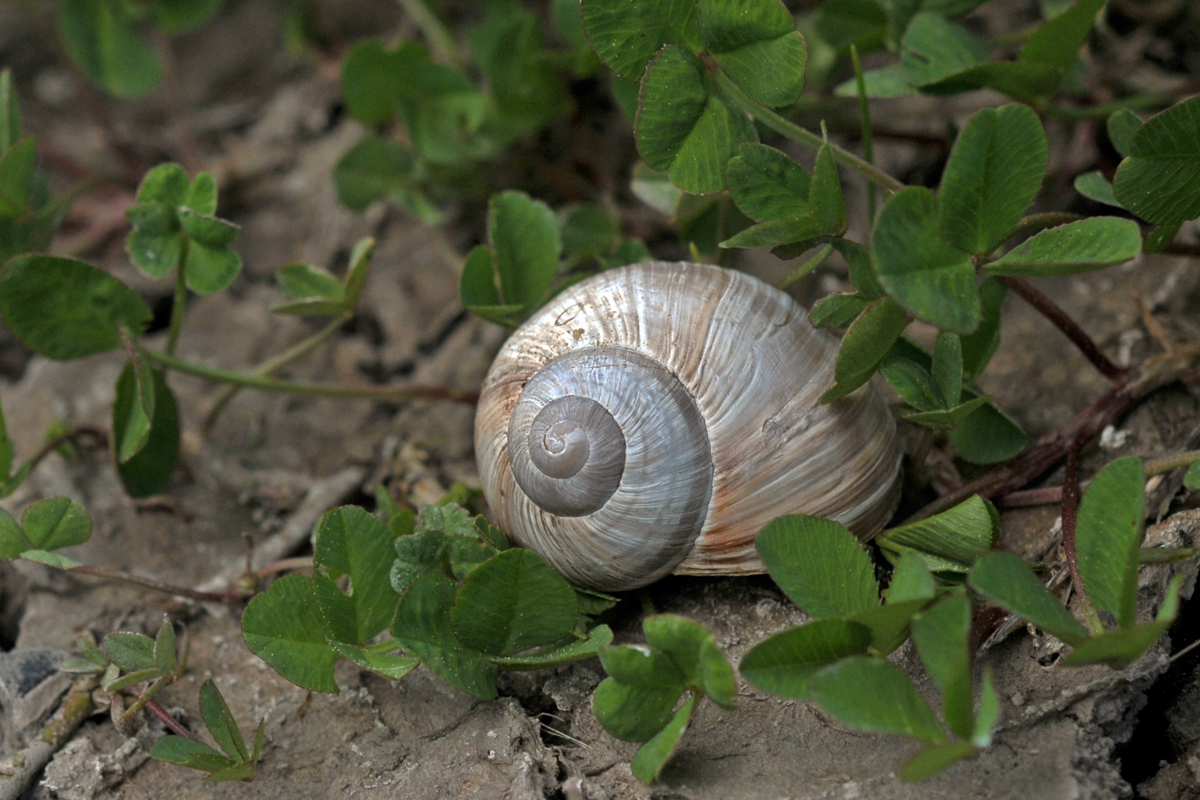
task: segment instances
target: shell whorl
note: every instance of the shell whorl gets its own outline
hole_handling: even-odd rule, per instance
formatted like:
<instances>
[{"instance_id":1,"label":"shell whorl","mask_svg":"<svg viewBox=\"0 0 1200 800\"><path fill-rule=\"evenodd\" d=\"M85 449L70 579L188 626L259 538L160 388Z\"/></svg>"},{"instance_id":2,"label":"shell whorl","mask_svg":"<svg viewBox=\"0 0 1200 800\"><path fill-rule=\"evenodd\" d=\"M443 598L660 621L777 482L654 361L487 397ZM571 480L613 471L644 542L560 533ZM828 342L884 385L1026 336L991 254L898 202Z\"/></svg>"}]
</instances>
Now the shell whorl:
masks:
<instances>
[{"instance_id":1,"label":"shell whorl","mask_svg":"<svg viewBox=\"0 0 1200 800\"><path fill-rule=\"evenodd\" d=\"M568 518L588 518L588 532L573 536L569 527L554 541L536 539L540 548L554 548L567 565L601 559L612 575L628 581L635 575L665 575L683 559L701 530L709 503L712 473L708 434L702 415L686 388L662 365L637 352L615 347L601 347L565 354L542 367L522 389L509 418L506 449L514 481L526 497L545 513ZM657 532L651 547L642 536L626 535L630 523ZM567 567L561 569L575 580L590 581L588 572Z\"/></svg>"},{"instance_id":2,"label":"shell whorl","mask_svg":"<svg viewBox=\"0 0 1200 800\"><path fill-rule=\"evenodd\" d=\"M818 399L832 383L837 340L809 326L803 310L782 293L749 276L710 266L653 262L609 271L569 288L525 324L504 344L485 382L476 418L476 449L484 491L498 523L520 544L535 550L572 581L613 591L647 584L670 572L730 574L763 571L753 545L758 530L776 516L796 512L835 519L866 539L883 527L898 500L900 448L893 420L881 397L869 386L825 407Z\"/></svg>"}]
</instances>

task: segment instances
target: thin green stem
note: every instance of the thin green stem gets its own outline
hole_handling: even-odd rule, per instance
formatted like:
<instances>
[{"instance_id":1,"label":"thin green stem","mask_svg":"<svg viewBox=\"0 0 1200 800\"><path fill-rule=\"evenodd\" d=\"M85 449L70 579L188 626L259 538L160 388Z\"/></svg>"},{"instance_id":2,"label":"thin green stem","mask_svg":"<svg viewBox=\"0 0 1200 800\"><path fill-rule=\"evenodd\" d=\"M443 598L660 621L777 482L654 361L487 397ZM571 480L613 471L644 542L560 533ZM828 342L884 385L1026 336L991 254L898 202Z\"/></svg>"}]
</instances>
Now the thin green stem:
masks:
<instances>
[{"instance_id":1,"label":"thin green stem","mask_svg":"<svg viewBox=\"0 0 1200 800\"><path fill-rule=\"evenodd\" d=\"M349 317L344 315L339 315L319 331L279 354L263 362L253 370L251 374L266 377L295 360L307 354L339 330ZM227 388L206 416L202 429L206 432L210 430L221 412L242 387L234 385Z\"/></svg>"},{"instance_id":2,"label":"thin green stem","mask_svg":"<svg viewBox=\"0 0 1200 800\"><path fill-rule=\"evenodd\" d=\"M457 45L449 30L423 0L397 0L398 5L404 10L425 36L436 60L458 67L463 67L463 61Z\"/></svg>"},{"instance_id":3,"label":"thin green stem","mask_svg":"<svg viewBox=\"0 0 1200 800\"><path fill-rule=\"evenodd\" d=\"M716 75L716 85L723 98L769 128L797 143L816 150L824 144L822 138L752 100L747 94L722 72L718 71ZM835 145L829 144L830 149L836 161L889 192L898 192L906 188L905 184L880 170L857 156Z\"/></svg>"},{"instance_id":4,"label":"thin green stem","mask_svg":"<svg viewBox=\"0 0 1200 800\"><path fill-rule=\"evenodd\" d=\"M1056 107L1052 106L1043 110L1047 116L1069 119L1081 119L1106 117L1116 111L1127 109L1137 109L1153 107L1164 107L1171 104L1170 98L1154 95L1142 95L1105 103L1075 108Z\"/></svg>"},{"instance_id":5,"label":"thin green stem","mask_svg":"<svg viewBox=\"0 0 1200 800\"><path fill-rule=\"evenodd\" d=\"M83 178L70 186L60 194L54 196L47 205L38 210L37 216L65 214L66 210L79 198L92 193L105 186L120 183L120 178L111 174L104 174Z\"/></svg>"},{"instance_id":6,"label":"thin green stem","mask_svg":"<svg viewBox=\"0 0 1200 800\"><path fill-rule=\"evenodd\" d=\"M1042 23L1038 23L1029 25L1021 29L989 37L986 41L986 47L990 50L995 50L1001 48L1019 44L1023 44L1041 27Z\"/></svg>"},{"instance_id":7,"label":"thin green stem","mask_svg":"<svg viewBox=\"0 0 1200 800\"><path fill-rule=\"evenodd\" d=\"M1200 450L1191 450L1151 459L1147 459L1143 462L1144 474L1148 477L1169 472L1182 467L1186 467L1200 461Z\"/></svg>"},{"instance_id":8,"label":"thin green stem","mask_svg":"<svg viewBox=\"0 0 1200 800\"><path fill-rule=\"evenodd\" d=\"M176 279L170 319L169 324L168 340L165 347L167 355L173 355L176 348L181 330L187 293L185 266L190 242L186 235L180 234L182 242L180 257L176 267Z\"/></svg>"},{"instance_id":9,"label":"thin green stem","mask_svg":"<svg viewBox=\"0 0 1200 800\"><path fill-rule=\"evenodd\" d=\"M348 386L339 384L283 380L207 366L152 350L143 350L142 355L172 370L218 382L270 392L292 394L314 397L330 397L373 400L379 402L400 402L419 399L474 403L478 401L478 392L456 389L442 385L414 384L394 387L378 386Z\"/></svg>"},{"instance_id":10,"label":"thin green stem","mask_svg":"<svg viewBox=\"0 0 1200 800\"><path fill-rule=\"evenodd\" d=\"M138 697L122 714L118 722L118 727L127 726L155 695L174 680L175 675L167 675L158 679L144 691Z\"/></svg>"},{"instance_id":11,"label":"thin green stem","mask_svg":"<svg viewBox=\"0 0 1200 800\"><path fill-rule=\"evenodd\" d=\"M872 128L864 75L859 55L856 46L852 44L850 48L850 52L855 75L856 89L858 95L862 136L863 157L866 162L873 164L873 151ZM868 230L873 225L875 217L876 195L876 185L869 182L867 186L868 214Z\"/></svg>"},{"instance_id":12,"label":"thin green stem","mask_svg":"<svg viewBox=\"0 0 1200 800\"><path fill-rule=\"evenodd\" d=\"M74 443L77 439L89 437L95 441L97 447L105 447L108 443L107 433L102 429L90 426L80 426L60 434L45 442L41 448L21 469L33 470L45 458L67 443Z\"/></svg>"},{"instance_id":13,"label":"thin green stem","mask_svg":"<svg viewBox=\"0 0 1200 800\"><path fill-rule=\"evenodd\" d=\"M814 255L801 264L779 283L779 289L787 289L800 281L827 260L834 250L832 245L826 244Z\"/></svg>"},{"instance_id":14,"label":"thin green stem","mask_svg":"<svg viewBox=\"0 0 1200 800\"><path fill-rule=\"evenodd\" d=\"M647 617L657 615L658 611L654 604L652 599L646 590L642 589L638 593L643 615Z\"/></svg>"}]
</instances>

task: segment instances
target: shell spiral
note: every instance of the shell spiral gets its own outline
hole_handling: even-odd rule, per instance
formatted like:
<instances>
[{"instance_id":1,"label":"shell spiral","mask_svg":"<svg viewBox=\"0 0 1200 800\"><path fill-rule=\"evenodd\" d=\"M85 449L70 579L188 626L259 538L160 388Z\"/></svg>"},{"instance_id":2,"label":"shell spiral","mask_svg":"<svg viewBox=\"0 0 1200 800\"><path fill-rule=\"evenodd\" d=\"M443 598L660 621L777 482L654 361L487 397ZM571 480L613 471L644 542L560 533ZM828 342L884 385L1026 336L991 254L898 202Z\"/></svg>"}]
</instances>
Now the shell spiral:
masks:
<instances>
[{"instance_id":1,"label":"shell spiral","mask_svg":"<svg viewBox=\"0 0 1200 800\"><path fill-rule=\"evenodd\" d=\"M870 385L826 407L817 401L832 383L837 340L808 324L804 310L783 293L747 275L700 264L649 262L606 272L570 287L521 327L503 346L485 381L476 416L475 445L484 492L498 524L574 582L601 589L620 590L645 585L669 573L739 574L764 571L754 548L754 536L771 518L797 512L838 520L865 540L882 528L898 502L900 447L892 415Z\"/></svg>"}]
</instances>

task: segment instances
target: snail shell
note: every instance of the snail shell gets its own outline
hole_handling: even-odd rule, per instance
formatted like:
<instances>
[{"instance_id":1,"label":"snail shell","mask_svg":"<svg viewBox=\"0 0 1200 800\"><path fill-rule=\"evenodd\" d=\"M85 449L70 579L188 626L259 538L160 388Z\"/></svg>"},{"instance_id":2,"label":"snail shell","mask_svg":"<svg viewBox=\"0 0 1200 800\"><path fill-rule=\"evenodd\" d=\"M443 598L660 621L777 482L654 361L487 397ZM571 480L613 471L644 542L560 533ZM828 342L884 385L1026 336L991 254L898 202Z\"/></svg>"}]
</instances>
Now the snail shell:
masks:
<instances>
[{"instance_id":1,"label":"snail shell","mask_svg":"<svg viewBox=\"0 0 1200 800\"><path fill-rule=\"evenodd\" d=\"M484 492L497 521L519 545L532 549L573 582L609 591L643 586L667 574L738 574L764 571L753 544L756 533L778 515L800 513L837 520L865 541L883 527L898 503L901 449L891 413L870 385L834 403L822 406L817 400L832 384L837 341L808 323L804 310L781 292L746 274L700 264L649 262L608 271L566 289L513 334L499 352L484 383L476 416L475 445Z\"/></svg>"}]
</instances>

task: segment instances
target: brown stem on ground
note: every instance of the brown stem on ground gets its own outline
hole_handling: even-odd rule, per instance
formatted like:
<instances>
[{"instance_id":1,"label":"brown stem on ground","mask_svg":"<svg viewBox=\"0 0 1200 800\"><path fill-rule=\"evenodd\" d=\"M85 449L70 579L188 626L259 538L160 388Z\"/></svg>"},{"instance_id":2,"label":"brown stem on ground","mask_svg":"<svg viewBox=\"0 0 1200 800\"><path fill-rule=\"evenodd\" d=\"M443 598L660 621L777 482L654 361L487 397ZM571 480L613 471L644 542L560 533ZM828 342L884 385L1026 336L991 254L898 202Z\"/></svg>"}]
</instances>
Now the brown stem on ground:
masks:
<instances>
[{"instance_id":1,"label":"brown stem on ground","mask_svg":"<svg viewBox=\"0 0 1200 800\"><path fill-rule=\"evenodd\" d=\"M263 579L280 572L314 567L312 556L285 559L269 564L255 572L247 570L242 579L222 592L207 592L174 585L156 579L133 575L117 570L87 565L76 566L67 571L117 581L153 591L184 597L203 602L238 604L254 593Z\"/></svg>"},{"instance_id":2,"label":"brown stem on ground","mask_svg":"<svg viewBox=\"0 0 1200 800\"><path fill-rule=\"evenodd\" d=\"M1193 344L1153 358L1128 371L1123 378L1108 389L1091 405L1082 411L1067 425L1043 436L1030 448L1007 465L971 481L920 509L910 520L922 519L950 508L974 494L990 499L998 498L1020 489L1061 461L1072 446L1083 447L1108 425L1112 424L1154 390L1180 379L1200 380L1200 345Z\"/></svg>"},{"instance_id":3,"label":"brown stem on ground","mask_svg":"<svg viewBox=\"0 0 1200 800\"><path fill-rule=\"evenodd\" d=\"M219 593L197 591L189 588L172 585L155 579L138 576L116 570L86 565L81 565L68 569L70 573L87 575L125 583L158 592L184 597L204 602L230 603L237 604L246 598L235 587Z\"/></svg>"},{"instance_id":4,"label":"brown stem on ground","mask_svg":"<svg viewBox=\"0 0 1200 800\"><path fill-rule=\"evenodd\" d=\"M1024 279L1012 277L1001 277L1002 281L1062 331L1095 367L1108 378L1116 380L1126 375L1130 370L1119 366L1105 355L1091 337L1062 309L1047 296Z\"/></svg>"},{"instance_id":5,"label":"brown stem on ground","mask_svg":"<svg viewBox=\"0 0 1200 800\"><path fill-rule=\"evenodd\" d=\"M995 505L999 508L1029 507L1061 503L1063 498L1063 486L1051 486L1041 488L1012 492L996 499ZM1200 460L1200 451L1185 451L1179 453L1143 460L1143 471L1147 478L1188 466ZM1080 483L1080 490L1085 492L1090 480Z\"/></svg>"}]
</instances>

